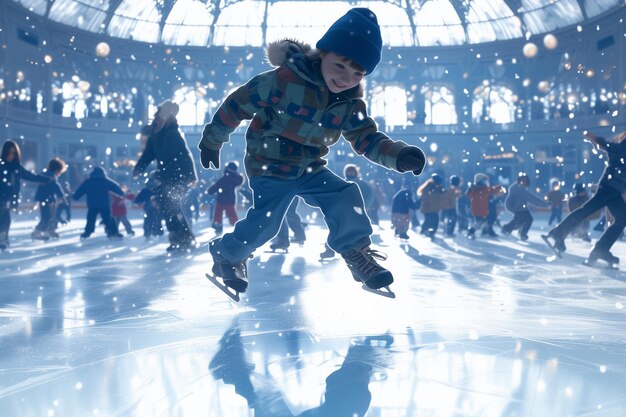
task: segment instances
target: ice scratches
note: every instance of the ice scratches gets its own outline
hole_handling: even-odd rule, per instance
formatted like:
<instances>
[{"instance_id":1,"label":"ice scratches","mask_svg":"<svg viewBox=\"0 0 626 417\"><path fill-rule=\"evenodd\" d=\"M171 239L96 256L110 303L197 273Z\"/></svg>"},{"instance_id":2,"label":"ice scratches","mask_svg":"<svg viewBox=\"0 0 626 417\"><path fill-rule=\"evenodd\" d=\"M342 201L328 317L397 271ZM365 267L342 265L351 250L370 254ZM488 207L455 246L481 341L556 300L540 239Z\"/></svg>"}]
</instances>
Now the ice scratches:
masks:
<instances>
[{"instance_id":1,"label":"ice scratches","mask_svg":"<svg viewBox=\"0 0 626 417\"><path fill-rule=\"evenodd\" d=\"M148 355L169 352L175 349L181 348L185 349L192 345L206 346L217 342L218 336L208 336L182 340L149 347L115 355L108 356L102 359L76 365L68 366L38 366L39 369L47 373L43 375L28 378L21 382L0 388L0 399L44 385L60 381L69 376L78 377L81 373L89 368L98 366L109 367L121 360L131 358L137 360ZM19 368L10 368L9 371L16 372Z\"/></svg>"}]
</instances>

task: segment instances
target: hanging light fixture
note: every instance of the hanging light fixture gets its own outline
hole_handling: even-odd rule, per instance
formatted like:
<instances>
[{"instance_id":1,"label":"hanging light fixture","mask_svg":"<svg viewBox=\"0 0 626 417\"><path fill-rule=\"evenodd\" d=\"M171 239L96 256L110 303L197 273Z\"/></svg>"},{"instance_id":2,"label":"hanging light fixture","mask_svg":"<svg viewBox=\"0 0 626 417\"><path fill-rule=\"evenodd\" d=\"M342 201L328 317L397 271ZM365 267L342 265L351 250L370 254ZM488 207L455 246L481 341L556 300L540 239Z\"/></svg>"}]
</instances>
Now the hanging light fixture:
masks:
<instances>
[{"instance_id":1,"label":"hanging light fixture","mask_svg":"<svg viewBox=\"0 0 626 417\"><path fill-rule=\"evenodd\" d=\"M523 48L523 52L524 56L528 58L532 58L536 56L538 52L538 48L535 43L529 42L525 44Z\"/></svg>"}]
</instances>

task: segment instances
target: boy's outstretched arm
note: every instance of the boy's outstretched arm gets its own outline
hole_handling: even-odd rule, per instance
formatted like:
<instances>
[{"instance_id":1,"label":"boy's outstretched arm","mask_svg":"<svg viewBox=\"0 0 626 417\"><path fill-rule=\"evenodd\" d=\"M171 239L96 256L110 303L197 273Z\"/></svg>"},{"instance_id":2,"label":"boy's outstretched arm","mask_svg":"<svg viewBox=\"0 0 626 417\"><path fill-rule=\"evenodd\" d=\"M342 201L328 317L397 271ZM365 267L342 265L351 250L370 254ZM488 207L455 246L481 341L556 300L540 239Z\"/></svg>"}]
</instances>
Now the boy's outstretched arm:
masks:
<instances>
[{"instance_id":1,"label":"boy's outstretched arm","mask_svg":"<svg viewBox=\"0 0 626 417\"><path fill-rule=\"evenodd\" d=\"M282 90L275 86L277 69L254 77L227 97L220 106L209 124L205 125L201 140L198 146L201 152L201 164L206 169L211 169L213 163L215 169L219 168L219 152L224 142L228 142L230 134L239 126L242 121L251 119L259 111L274 104L273 96Z\"/></svg>"}]
</instances>

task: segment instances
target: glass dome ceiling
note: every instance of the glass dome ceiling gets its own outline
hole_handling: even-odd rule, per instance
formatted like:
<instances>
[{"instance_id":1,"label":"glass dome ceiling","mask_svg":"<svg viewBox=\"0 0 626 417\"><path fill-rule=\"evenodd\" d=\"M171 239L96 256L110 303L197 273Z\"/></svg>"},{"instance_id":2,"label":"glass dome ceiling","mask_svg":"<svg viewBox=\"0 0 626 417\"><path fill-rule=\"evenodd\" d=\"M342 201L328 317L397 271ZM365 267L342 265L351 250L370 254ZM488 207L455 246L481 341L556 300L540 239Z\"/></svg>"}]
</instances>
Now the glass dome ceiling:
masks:
<instances>
[{"instance_id":1,"label":"glass dome ceiling","mask_svg":"<svg viewBox=\"0 0 626 417\"><path fill-rule=\"evenodd\" d=\"M274 0L13 0L35 13L61 23L89 31L126 39L172 45L209 46L261 46L277 38L291 37L315 44L331 23L352 7L368 7L376 13L382 29L384 43L389 46L438 46L472 44L517 38L547 32L581 22L614 8L621 7L622 0L389 0L345 2L329 0L307 1Z\"/></svg>"}]
</instances>

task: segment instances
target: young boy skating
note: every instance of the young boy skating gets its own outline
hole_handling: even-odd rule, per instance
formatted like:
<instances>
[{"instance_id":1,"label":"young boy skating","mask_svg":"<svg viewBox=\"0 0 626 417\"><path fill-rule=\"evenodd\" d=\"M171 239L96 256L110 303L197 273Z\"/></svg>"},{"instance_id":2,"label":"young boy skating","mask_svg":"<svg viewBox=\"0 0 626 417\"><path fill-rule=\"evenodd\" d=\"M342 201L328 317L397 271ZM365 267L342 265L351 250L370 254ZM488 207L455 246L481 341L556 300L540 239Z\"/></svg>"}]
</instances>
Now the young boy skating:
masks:
<instances>
[{"instance_id":1,"label":"young boy skating","mask_svg":"<svg viewBox=\"0 0 626 417\"><path fill-rule=\"evenodd\" d=\"M213 274L223 279L225 285L240 293L248 288L246 261L253 251L272 238L278 230L285 212L295 196L299 195L309 204L320 208L330 231L328 241L330 247L342 255L355 279L375 290L389 286L393 281L392 274L375 261L385 258L370 248L372 229L357 185L340 178L325 167L328 150L343 135L357 153L382 166L402 172L412 171L416 176L423 170L425 156L419 148L390 139L378 130L376 124L368 115L362 96L361 79L373 71L381 59L382 40L376 17L368 8L354 8L336 21L316 44L317 49L294 41L286 40L270 44L267 52L270 63L278 68L258 75L232 93L221 105L211 123L205 126L200 144L202 166L219 168L219 150L243 120L252 119L246 133L245 167L254 196L253 204L246 216L235 225L234 231L211 243L210 250L214 260Z\"/></svg>"}]
</instances>

